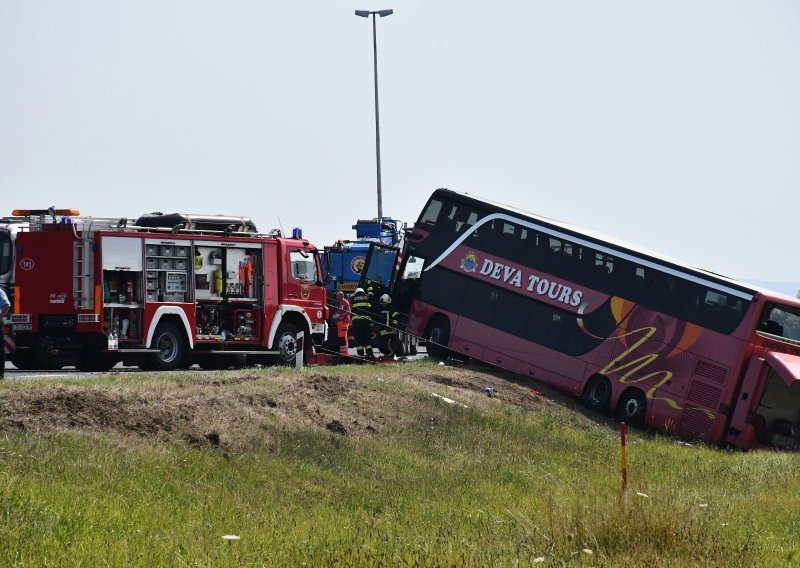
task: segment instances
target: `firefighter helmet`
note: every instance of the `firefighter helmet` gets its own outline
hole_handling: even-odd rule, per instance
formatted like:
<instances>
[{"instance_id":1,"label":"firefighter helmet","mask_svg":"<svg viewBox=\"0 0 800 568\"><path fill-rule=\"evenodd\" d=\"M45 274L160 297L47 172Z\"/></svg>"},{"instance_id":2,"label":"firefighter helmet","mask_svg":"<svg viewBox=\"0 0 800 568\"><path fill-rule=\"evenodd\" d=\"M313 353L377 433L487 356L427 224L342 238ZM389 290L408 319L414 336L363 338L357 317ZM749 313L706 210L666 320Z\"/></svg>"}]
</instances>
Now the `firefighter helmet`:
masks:
<instances>
[{"instance_id":1,"label":"firefighter helmet","mask_svg":"<svg viewBox=\"0 0 800 568\"><path fill-rule=\"evenodd\" d=\"M389 295L387 294L383 294L380 298L380 303L383 305L387 305L391 303L391 299Z\"/></svg>"},{"instance_id":2,"label":"firefighter helmet","mask_svg":"<svg viewBox=\"0 0 800 568\"><path fill-rule=\"evenodd\" d=\"M363 294L365 293L364 289L359 287L355 289L354 294L354 295Z\"/></svg>"}]
</instances>

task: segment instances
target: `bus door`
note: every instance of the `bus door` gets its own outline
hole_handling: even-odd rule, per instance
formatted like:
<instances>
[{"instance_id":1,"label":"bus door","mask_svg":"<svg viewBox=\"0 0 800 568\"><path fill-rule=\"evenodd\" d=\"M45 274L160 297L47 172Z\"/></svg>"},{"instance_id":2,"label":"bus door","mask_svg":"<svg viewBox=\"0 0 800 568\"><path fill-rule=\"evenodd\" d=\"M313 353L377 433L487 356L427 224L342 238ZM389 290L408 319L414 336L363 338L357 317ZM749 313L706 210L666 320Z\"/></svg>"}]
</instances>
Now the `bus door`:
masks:
<instances>
[{"instance_id":1,"label":"bus door","mask_svg":"<svg viewBox=\"0 0 800 568\"><path fill-rule=\"evenodd\" d=\"M369 285L372 286L375 297L379 298L382 294L391 292L392 283L399 253L398 247L391 247L376 243L372 243L369 248L366 257L364 266L361 273L361 278L358 285L366 290Z\"/></svg>"},{"instance_id":2,"label":"bus door","mask_svg":"<svg viewBox=\"0 0 800 568\"><path fill-rule=\"evenodd\" d=\"M800 357L783 353L769 352L763 357L753 357L747 370L740 390L727 436L728 443L745 448L764 446L774 447L782 449L800 449Z\"/></svg>"},{"instance_id":3,"label":"bus door","mask_svg":"<svg viewBox=\"0 0 800 568\"><path fill-rule=\"evenodd\" d=\"M373 243L368 251L362 276L359 286L366 289L367 280L372 282L375 295L379 297L382 293L389 293L392 298L393 306L404 315L409 312L411 302L417 295L420 279L426 263L425 259L409 253L406 246L406 254L402 254L397 248ZM381 283L376 287L375 282Z\"/></svg>"}]
</instances>

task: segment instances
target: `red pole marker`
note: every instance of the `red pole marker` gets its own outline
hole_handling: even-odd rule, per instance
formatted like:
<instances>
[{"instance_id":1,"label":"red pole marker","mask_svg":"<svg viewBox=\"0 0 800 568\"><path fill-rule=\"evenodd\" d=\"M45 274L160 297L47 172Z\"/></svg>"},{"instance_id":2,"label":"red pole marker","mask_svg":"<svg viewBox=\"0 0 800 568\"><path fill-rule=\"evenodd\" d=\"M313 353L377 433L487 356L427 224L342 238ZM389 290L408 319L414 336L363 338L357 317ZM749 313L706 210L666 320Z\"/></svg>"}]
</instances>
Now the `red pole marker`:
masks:
<instances>
[{"instance_id":1,"label":"red pole marker","mask_svg":"<svg viewBox=\"0 0 800 568\"><path fill-rule=\"evenodd\" d=\"M621 461L622 483L622 496L624 500L627 498L627 471L626 448L626 425L623 421L620 425L621 445Z\"/></svg>"}]
</instances>

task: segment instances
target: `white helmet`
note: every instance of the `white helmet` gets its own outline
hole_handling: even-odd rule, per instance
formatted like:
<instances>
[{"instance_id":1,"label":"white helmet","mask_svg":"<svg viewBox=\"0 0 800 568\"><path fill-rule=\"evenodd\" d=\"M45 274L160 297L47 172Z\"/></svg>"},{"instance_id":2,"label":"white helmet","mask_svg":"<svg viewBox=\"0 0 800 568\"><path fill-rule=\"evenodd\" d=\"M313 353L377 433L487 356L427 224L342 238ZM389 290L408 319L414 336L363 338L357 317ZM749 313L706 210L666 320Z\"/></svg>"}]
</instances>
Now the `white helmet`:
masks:
<instances>
[{"instance_id":1,"label":"white helmet","mask_svg":"<svg viewBox=\"0 0 800 568\"><path fill-rule=\"evenodd\" d=\"M363 288L358 287L358 288L355 289L354 294L355 295L360 294L364 294L365 292Z\"/></svg>"},{"instance_id":2,"label":"white helmet","mask_svg":"<svg viewBox=\"0 0 800 568\"><path fill-rule=\"evenodd\" d=\"M380 303L383 305L387 305L391 303L391 299L389 295L387 294L383 294L380 298Z\"/></svg>"}]
</instances>

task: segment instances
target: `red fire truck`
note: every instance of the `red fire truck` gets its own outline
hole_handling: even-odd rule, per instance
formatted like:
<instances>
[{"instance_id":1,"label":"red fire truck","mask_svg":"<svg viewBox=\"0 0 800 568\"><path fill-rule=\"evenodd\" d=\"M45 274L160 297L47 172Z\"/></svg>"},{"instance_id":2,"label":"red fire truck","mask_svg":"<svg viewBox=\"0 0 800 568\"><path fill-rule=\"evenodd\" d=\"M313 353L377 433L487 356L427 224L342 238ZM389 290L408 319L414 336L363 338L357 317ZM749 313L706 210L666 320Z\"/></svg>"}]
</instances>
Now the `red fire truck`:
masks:
<instances>
[{"instance_id":1,"label":"red fire truck","mask_svg":"<svg viewBox=\"0 0 800 568\"><path fill-rule=\"evenodd\" d=\"M306 347L324 341L328 314L317 249L296 230L290 239L275 231L266 235L258 234L252 221L245 217L157 214L144 215L131 224L125 219L101 219L32 215L27 229L17 235L13 325L18 347L11 361L21 369L51 369L72 365L85 370L109 369L119 361L151 370L169 370L197 363L206 368L224 367L236 362L294 361L298 348L298 333L303 332Z\"/></svg>"}]
</instances>

